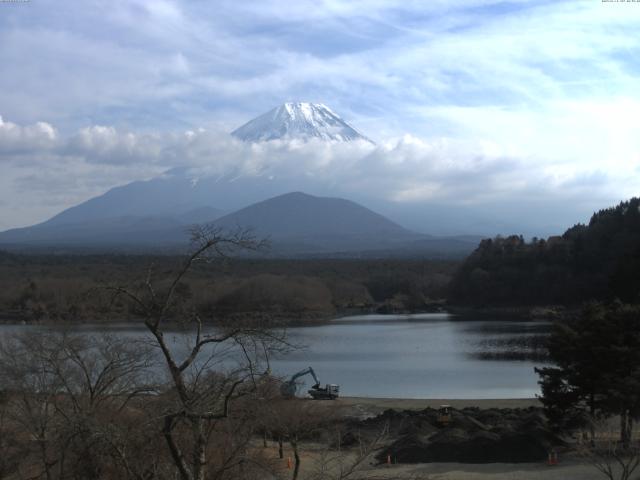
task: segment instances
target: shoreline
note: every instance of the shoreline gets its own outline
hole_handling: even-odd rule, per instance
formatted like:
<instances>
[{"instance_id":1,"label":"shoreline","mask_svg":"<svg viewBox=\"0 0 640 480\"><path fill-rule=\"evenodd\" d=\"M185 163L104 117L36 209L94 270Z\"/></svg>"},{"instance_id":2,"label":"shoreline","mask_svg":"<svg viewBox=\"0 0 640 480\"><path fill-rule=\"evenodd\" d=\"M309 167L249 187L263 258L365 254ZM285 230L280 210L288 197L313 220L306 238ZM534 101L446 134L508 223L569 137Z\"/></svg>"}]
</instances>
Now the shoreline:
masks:
<instances>
[{"instance_id":1,"label":"shoreline","mask_svg":"<svg viewBox=\"0 0 640 480\"><path fill-rule=\"evenodd\" d=\"M420 310L406 310L400 309L387 311L383 311L378 307L355 309L339 309L333 312L292 312L284 314L280 312L272 315L273 326L278 327L320 326L329 324L336 319L353 316L376 315L402 316L409 315L438 314L447 314L453 317L463 317L473 316L480 320L485 320L489 317L508 318L514 321L552 321L565 318L577 309L569 307L475 307L448 305L437 309L427 308ZM142 320L134 317L115 319L110 318L80 319L27 318L14 312L0 312L0 325L29 325L52 326L135 324ZM224 319L227 314L218 312L218 319ZM178 320L169 320L167 324L180 324ZM250 315L255 312L243 312L242 315Z\"/></svg>"},{"instance_id":2,"label":"shoreline","mask_svg":"<svg viewBox=\"0 0 640 480\"><path fill-rule=\"evenodd\" d=\"M543 408L542 403L536 398L475 399L421 399L399 398L353 397L341 397L331 401L317 401L310 398L304 400L312 402L320 408L326 408L345 418L352 418L362 420L378 416L388 410L400 411L421 411L429 408L437 409L445 404L456 410L462 410L466 408L475 408L481 410L507 410L535 408Z\"/></svg>"},{"instance_id":3,"label":"shoreline","mask_svg":"<svg viewBox=\"0 0 640 480\"><path fill-rule=\"evenodd\" d=\"M336 406L353 407L359 406L383 409L420 410L427 408L437 408L443 405L448 405L453 408L458 409L473 407L482 409L503 408L519 408L542 407L540 400L536 398L516 398L494 399L422 399L398 398L354 397L341 397L335 400Z\"/></svg>"}]
</instances>

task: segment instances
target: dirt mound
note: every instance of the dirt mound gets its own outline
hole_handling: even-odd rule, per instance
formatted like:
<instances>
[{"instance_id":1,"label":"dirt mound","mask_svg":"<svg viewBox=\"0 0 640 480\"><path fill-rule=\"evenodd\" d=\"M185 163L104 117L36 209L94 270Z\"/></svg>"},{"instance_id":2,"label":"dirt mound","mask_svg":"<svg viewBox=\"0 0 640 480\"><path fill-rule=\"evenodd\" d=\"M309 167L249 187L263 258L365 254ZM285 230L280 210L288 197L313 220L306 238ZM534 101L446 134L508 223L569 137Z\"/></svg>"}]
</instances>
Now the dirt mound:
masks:
<instances>
[{"instance_id":1,"label":"dirt mound","mask_svg":"<svg viewBox=\"0 0 640 480\"><path fill-rule=\"evenodd\" d=\"M386 462L389 455L394 462L403 463L452 462L471 463L508 463L531 462L544 460L551 449L562 442L547 431L541 409L533 407L526 409L483 410L468 408L461 410L452 410L450 423L444 426L437 423L437 410L429 409L418 412L400 412L388 411L364 423L369 427L387 422L391 438L396 438L389 446L381 450L377 457L380 462Z\"/></svg>"},{"instance_id":2,"label":"dirt mound","mask_svg":"<svg viewBox=\"0 0 640 480\"><path fill-rule=\"evenodd\" d=\"M376 457L381 463L386 462L389 456L393 463L425 463L430 461L424 459L426 450L428 452L428 443L424 441L416 435L407 435L397 440L387 448L383 449Z\"/></svg>"},{"instance_id":3,"label":"dirt mound","mask_svg":"<svg viewBox=\"0 0 640 480\"><path fill-rule=\"evenodd\" d=\"M394 438L399 436L414 435L424 435L428 436L436 433L439 429L437 422L437 410L429 408L421 411L414 411L410 410L400 411L389 409L375 417L369 418L365 420L355 420L350 423L348 430L349 433L357 432L364 436L378 435L383 431L387 431L386 436Z\"/></svg>"},{"instance_id":4,"label":"dirt mound","mask_svg":"<svg viewBox=\"0 0 640 480\"><path fill-rule=\"evenodd\" d=\"M445 435L430 439L418 456L413 449L410 455L414 462L449 462L472 463L508 463L531 462L545 459L550 448L550 444L530 435L514 433L503 435L485 431L479 431L470 435L456 436ZM400 445L392 444L387 455L391 454L393 458L397 458L399 462L409 463L409 460L400 460L405 454Z\"/></svg>"}]
</instances>

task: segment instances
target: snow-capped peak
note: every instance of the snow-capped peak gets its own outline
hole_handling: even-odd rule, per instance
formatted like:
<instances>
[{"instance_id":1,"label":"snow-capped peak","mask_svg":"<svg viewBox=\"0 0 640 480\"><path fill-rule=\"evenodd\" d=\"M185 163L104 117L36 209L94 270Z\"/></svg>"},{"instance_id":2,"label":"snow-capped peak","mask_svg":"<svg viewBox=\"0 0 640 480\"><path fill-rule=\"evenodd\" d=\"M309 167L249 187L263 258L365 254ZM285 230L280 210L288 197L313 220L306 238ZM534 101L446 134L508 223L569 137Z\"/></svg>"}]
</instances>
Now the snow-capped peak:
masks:
<instances>
[{"instance_id":1,"label":"snow-capped peak","mask_svg":"<svg viewBox=\"0 0 640 480\"><path fill-rule=\"evenodd\" d=\"M278 139L304 139L317 138L330 141L347 141L362 140L372 142L348 124L328 107L319 103L296 102L294 103L286 103L250 121L232 132L232 135L244 141L257 142Z\"/></svg>"}]
</instances>

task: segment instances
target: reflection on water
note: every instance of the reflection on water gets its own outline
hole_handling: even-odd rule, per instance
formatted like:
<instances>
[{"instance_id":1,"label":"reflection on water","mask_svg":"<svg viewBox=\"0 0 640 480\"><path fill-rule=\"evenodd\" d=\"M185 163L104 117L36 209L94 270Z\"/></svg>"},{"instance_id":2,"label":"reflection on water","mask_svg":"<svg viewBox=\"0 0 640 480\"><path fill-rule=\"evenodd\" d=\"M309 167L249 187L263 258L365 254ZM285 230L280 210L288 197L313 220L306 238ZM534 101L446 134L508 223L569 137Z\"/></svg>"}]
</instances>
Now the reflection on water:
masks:
<instances>
[{"instance_id":1,"label":"reflection on water","mask_svg":"<svg viewBox=\"0 0 640 480\"><path fill-rule=\"evenodd\" d=\"M510 360L520 360L524 361L529 360L540 362L548 361L549 356L546 346L547 335L528 335L524 336L509 336L484 339L477 343L477 350L470 354L474 357L483 360L499 359Z\"/></svg>"},{"instance_id":2,"label":"reflection on water","mask_svg":"<svg viewBox=\"0 0 640 480\"><path fill-rule=\"evenodd\" d=\"M532 397L539 392L534 367L542 364L545 360L544 340L550 329L550 323L477 319L443 314L420 314L416 315L365 315L339 318L326 325L289 328L288 340L303 347L273 360L271 364L274 373L287 376L309 366L313 367L323 382L340 384L342 394L349 396L424 398L517 398ZM147 333L138 326L127 324L104 326L89 325L73 326L74 330L89 333L105 332L122 336L124 341L149 338ZM1 325L0 334L6 334L17 331L42 329L44 327ZM179 348L187 343L183 333L179 331L168 332L171 343Z\"/></svg>"},{"instance_id":3,"label":"reflection on water","mask_svg":"<svg viewBox=\"0 0 640 480\"><path fill-rule=\"evenodd\" d=\"M468 337L471 352L468 354L475 358L483 360L515 360L541 362L548 362L548 352L546 346L546 341L551 329L551 323L538 321L463 321L465 331L469 333Z\"/></svg>"}]
</instances>

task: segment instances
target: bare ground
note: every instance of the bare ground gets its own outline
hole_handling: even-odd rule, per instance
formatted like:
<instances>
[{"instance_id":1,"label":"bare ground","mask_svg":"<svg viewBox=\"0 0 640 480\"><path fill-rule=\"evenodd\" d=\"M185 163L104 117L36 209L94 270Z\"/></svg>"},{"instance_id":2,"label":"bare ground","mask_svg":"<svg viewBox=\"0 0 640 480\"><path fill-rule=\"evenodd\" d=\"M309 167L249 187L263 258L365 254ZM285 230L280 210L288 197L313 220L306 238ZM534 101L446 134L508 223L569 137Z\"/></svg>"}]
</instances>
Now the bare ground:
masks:
<instances>
[{"instance_id":1,"label":"bare ground","mask_svg":"<svg viewBox=\"0 0 640 480\"><path fill-rule=\"evenodd\" d=\"M595 468L573 455L566 458L560 458L559 465L549 466L545 462L509 464L504 463L484 464L438 463L402 465L378 465L370 461L363 464L358 473L346 478L353 480L373 479L386 480L542 480L596 480L605 478ZM307 445L302 456L300 475L300 480L317 479L317 474L320 469L319 465L324 461L322 448ZM294 456L287 446L285 450L285 458L282 462L282 472L286 478L286 458ZM354 456L350 453L345 456L345 464L349 462L349 456ZM340 477L327 476L319 478L331 479Z\"/></svg>"},{"instance_id":2,"label":"bare ground","mask_svg":"<svg viewBox=\"0 0 640 480\"><path fill-rule=\"evenodd\" d=\"M385 479L428 480L488 480L492 479L501 480L596 480L604 477L592 467L572 460L555 466L549 466L543 463L519 464L475 464L441 463L372 467L367 471L363 471L360 479L373 478Z\"/></svg>"}]
</instances>

